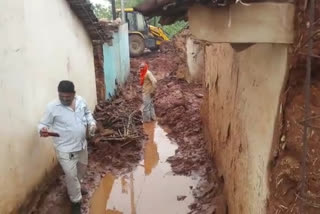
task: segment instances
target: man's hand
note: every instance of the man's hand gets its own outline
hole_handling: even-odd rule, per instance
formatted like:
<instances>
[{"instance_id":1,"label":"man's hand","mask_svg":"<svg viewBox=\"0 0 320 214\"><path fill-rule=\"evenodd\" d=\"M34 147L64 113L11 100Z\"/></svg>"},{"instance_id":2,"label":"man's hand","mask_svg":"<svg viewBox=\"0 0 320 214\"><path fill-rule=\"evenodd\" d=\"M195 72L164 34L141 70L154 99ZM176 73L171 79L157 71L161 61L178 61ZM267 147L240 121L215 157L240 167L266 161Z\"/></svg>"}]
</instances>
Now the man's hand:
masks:
<instances>
[{"instance_id":1,"label":"man's hand","mask_svg":"<svg viewBox=\"0 0 320 214\"><path fill-rule=\"evenodd\" d=\"M96 136L95 135L96 129L97 129L96 124L94 124L94 123L90 125L89 130L89 135L92 137Z\"/></svg>"},{"instance_id":2,"label":"man's hand","mask_svg":"<svg viewBox=\"0 0 320 214\"><path fill-rule=\"evenodd\" d=\"M48 130L46 127L43 127L40 131L40 137L49 137Z\"/></svg>"}]
</instances>

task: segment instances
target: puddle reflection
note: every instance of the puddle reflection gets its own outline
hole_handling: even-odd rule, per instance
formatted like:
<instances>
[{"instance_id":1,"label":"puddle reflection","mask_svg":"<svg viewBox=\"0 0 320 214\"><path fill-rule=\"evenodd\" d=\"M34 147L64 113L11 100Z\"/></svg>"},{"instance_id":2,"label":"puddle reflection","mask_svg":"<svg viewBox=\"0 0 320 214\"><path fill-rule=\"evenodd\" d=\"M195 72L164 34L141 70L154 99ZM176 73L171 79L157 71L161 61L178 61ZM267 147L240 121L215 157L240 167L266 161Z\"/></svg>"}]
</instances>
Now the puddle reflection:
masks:
<instances>
[{"instance_id":1,"label":"puddle reflection","mask_svg":"<svg viewBox=\"0 0 320 214\"><path fill-rule=\"evenodd\" d=\"M182 176L177 176L173 175L170 164L166 162L167 158L174 155L178 145L171 142L166 135L165 131L155 123L144 124L144 129L149 138L144 147L144 159L134 171L118 178L108 173L103 179L98 189L94 194L90 204L90 214L104 214L102 213L112 214L184 214L189 211L188 207L193 201L191 186L195 186L199 179ZM186 196L186 199L182 201L177 201L177 196Z\"/></svg>"},{"instance_id":2,"label":"puddle reflection","mask_svg":"<svg viewBox=\"0 0 320 214\"><path fill-rule=\"evenodd\" d=\"M146 175L150 175L152 171L153 168L157 165L159 160L159 156L157 148L157 144L154 141L155 123L146 123L148 124L144 124L144 130L147 135L148 135L148 139L144 147L144 163L145 173Z\"/></svg>"}]
</instances>

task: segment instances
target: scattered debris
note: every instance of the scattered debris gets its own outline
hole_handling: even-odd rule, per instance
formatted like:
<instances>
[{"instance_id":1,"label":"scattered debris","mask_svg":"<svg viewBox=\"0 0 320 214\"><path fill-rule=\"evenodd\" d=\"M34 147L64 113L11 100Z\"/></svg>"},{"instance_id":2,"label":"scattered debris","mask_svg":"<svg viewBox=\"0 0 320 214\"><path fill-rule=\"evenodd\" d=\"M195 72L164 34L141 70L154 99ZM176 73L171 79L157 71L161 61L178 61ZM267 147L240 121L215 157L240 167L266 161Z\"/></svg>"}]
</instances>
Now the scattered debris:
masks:
<instances>
[{"instance_id":1,"label":"scattered debris","mask_svg":"<svg viewBox=\"0 0 320 214\"><path fill-rule=\"evenodd\" d=\"M131 107L130 103L127 103L123 98L119 98L112 101L106 101L97 105L96 108L95 115L98 125L97 124L99 132L94 140L95 143L102 143L106 142L113 143L121 143L121 147L122 146L129 143L136 142L144 138L142 127L142 120L141 111L138 110Z\"/></svg>"},{"instance_id":2,"label":"scattered debris","mask_svg":"<svg viewBox=\"0 0 320 214\"><path fill-rule=\"evenodd\" d=\"M131 60L131 73L126 85L122 87L111 101L99 102L95 110L95 117L98 122L98 132L96 137L90 140L89 147L89 159L88 172L82 184L88 191L88 195L83 197L82 213L89 213L89 201L104 175L108 173L118 176L130 172L139 165L141 159L144 137L141 120L141 113L140 108L142 103L141 94L141 88L139 84L138 65L143 61L148 61L150 69L156 76L159 81L155 101L155 105L160 124L170 129L169 137L174 139L179 146L175 155L168 160L174 173L182 175L191 175L195 172L202 178L198 185L189 187L196 201L190 206L190 213L195 214L213 213L220 206L224 209L224 201L215 203L216 198L221 196L221 183L217 177L217 173L206 150L206 144L203 138L202 127L200 116L200 104L203 97L202 87L198 84L189 84L185 81L175 77L175 72L181 62L174 50L168 50L165 54L154 52ZM61 175L55 184L49 189L36 206L34 214L47 213L51 210L55 213L67 214L70 206L64 186L63 174ZM177 200L183 201L187 196L177 196Z\"/></svg>"},{"instance_id":3,"label":"scattered debris","mask_svg":"<svg viewBox=\"0 0 320 214\"><path fill-rule=\"evenodd\" d=\"M306 55L301 53L307 53L307 41L310 39L307 34L308 30L308 14L306 11L307 1L296 1L296 18L295 22L296 32L296 40L292 48L290 63L290 73L286 89L284 91L282 103L284 104L280 134L278 144L274 145L275 151L272 152L277 155L274 156L270 165L270 176L269 180L270 194L268 201L268 213L275 213L279 214L292 213L296 214L301 213L302 202L304 204L303 213L314 214L319 213L320 195L320 177L318 163L320 152L320 144L319 146L320 135L317 127L320 127L320 121L318 115L320 111L320 76L318 71L320 67L319 60L314 59L312 63L311 101L310 103L311 117L306 120L304 118L304 104L305 100L304 93L305 87L304 87ZM308 144L307 165L306 169L307 173L306 180L307 192L302 198L301 187L302 178L301 173L301 168L303 145L303 126L306 122L310 124L310 129L308 137ZM317 57L320 53L320 37L315 36L314 41L313 53ZM316 1L316 19L315 28L320 29L320 2Z\"/></svg>"}]
</instances>

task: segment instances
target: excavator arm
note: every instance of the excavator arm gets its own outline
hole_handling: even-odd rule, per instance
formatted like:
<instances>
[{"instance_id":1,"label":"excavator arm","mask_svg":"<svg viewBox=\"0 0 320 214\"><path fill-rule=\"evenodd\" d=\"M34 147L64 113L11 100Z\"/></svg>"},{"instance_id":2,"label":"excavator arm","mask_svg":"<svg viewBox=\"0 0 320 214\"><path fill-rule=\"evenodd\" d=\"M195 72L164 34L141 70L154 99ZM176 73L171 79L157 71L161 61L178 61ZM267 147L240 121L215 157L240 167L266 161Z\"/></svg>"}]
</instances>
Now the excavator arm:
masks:
<instances>
[{"instance_id":1,"label":"excavator arm","mask_svg":"<svg viewBox=\"0 0 320 214\"><path fill-rule=\"evenodd\" d=\"M150 33L158 40L163 41L169 41L169 38L168 37L165 33L161 28L150 25L148 25Z\"/></svg>"}]
</instances>

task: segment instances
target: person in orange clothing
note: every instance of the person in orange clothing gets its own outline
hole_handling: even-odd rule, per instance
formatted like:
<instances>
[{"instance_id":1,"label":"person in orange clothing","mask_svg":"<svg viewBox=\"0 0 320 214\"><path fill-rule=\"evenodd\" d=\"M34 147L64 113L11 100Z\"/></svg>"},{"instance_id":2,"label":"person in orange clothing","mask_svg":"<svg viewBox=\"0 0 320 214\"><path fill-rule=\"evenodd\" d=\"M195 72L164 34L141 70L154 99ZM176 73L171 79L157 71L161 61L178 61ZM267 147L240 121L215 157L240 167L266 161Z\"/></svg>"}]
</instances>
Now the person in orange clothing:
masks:
<instances>
[{"instance_id":1,"label":"person in orange clothing","mask_svg":"<svg viewBox=\"0 0 320 214\"><path fill-rule=\"evenodd\" d=\"M148 70L148 66L145 62L140 64L139 68L140 72L140 84L143 88L143 121L146 122L155 121L156 117L154 107L153 100L155 93L157 81L153 74Z\"/></svg>"}]
</instances>

